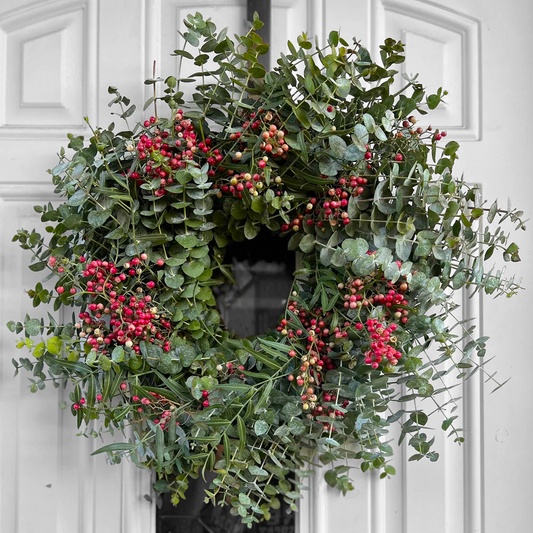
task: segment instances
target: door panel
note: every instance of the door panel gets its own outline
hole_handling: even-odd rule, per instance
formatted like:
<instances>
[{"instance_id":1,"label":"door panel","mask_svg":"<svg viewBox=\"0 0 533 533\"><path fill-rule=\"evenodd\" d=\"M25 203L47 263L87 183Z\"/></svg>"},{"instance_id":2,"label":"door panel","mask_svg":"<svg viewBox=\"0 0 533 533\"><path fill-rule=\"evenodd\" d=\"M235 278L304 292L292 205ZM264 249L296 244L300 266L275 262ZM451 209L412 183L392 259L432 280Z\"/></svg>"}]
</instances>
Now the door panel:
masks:
<instances>
[{"instance_id":1,"label":"door panel","mask_svg":"<svg viewBox=\"0 0 533 533\"><path fill-rule=\"evenodd\" d=\"M32 310L31 300L23 293L41 278L24 267L31 258L10 241L18 227L32 228L40 222L30 206L54 198L47 170L55 165L58 148L66 143L66 133L90 135L82 117L87 116L93 124L107 125L110 121L107 86L114 85L137 104L136 118L141 118L142 103L151 96L151 87L142 84L156 66L156 76L176 72L176 59L168 55L181 44L177 31L186 12L199 10L222 27L230 26L229 36L245 29L245 0L193 2L189 0L18 0L0 0L0 67L5 74L0 81L0 151L4 155L0 183L0 270L2 304L0 308L0 397L4 410L0 449L2 475L0 483L0 533L59 532L152 532L156 520L149 472L125 465L109 467L102 456L89 457L101 443L77 436L71 413L58 409L58 402L68 399L66 391L50 387L34 396L29 393L27 375L12 378L11 358L23 355L14 348L14 337L1 325ZM533 20L533 5L526 0L504 3L493 0L449 0L444 6L423 0L273 0L272 59L277 58L288 38L294 41L300 31L318 35L323 44L329 29L341 29L346 39L354 35L376 53L385 35L400 39L407 44L407 60L401 69L408 74L420 72L420 79L430 91L442 86L450 92L445 106L432 117L433 126L447 128L450 137L463 142L457 169L470 182L481 183L484 198L499 197L504 208L508 196L525 211L531 210L533 183L529 175L529 124L533 123L533 107L529 102L531 75L523 65L525 53L533 44L529 29ZM524 293L510 300L463 299L462 314L476 319L479 334L490 334L489 356L499 355L488 367L502 381L512 376L512 381L494 394L481 375L454 389L463 397L458 409L467 440L461 448L440 433L436 416L438 464L410 463L405 448L396 453L396 477L383 481L372 475L355 475L354 490L344 498L325 484L319 472L299 511L300 532L361 531L371 533L475 533L521 532L529 529L526 512L533 493L529 481L533 475L533 466L526 460L533 431L527 410L533 399L528 379L528 315ZM511 269L526 280L532 257L531 235L519 236L523 261Z\"/></svg>"}]
</instances>

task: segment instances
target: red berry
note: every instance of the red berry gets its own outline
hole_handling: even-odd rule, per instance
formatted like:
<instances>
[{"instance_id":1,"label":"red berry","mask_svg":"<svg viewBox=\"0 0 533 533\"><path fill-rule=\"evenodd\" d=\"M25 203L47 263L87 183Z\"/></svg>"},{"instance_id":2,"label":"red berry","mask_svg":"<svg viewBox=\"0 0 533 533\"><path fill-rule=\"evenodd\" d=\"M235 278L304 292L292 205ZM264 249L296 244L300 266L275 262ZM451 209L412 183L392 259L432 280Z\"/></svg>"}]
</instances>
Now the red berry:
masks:
<instances>
[{"instance_id":1,"label":"red berry","mask_svg":"<svg viewBox=\"0 0 533 533\"><path fill-rule=\"evenodd\" d=\"M402 154L399 153L395 155L395 161L401 162L403 159L403 158Z\"/></svg>"}]
</instances>

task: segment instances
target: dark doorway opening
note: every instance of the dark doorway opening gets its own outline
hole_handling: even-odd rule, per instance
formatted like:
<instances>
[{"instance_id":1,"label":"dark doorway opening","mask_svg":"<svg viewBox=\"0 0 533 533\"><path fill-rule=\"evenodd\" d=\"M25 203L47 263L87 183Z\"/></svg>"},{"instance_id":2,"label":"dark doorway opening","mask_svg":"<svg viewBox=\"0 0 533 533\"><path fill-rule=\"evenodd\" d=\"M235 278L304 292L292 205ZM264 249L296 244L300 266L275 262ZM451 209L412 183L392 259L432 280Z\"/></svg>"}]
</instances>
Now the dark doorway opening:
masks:
<instances>
[{"instance_id":1,"label":"dark doorway opening","mask_svg":"<svg viewBox=\"0 0 533 533\"><path fill-rule=\"evenodd\" d=\"M296 262L295 253L287 250L287 240L264 228L254 240L231 244L227 249L224 262L232 265L233 274L237 283L233 285L223 285L218 292L217 300L222 317L227 328L232 330L242 337L257 335L277 326L280 317L283 313L292 285ZM211 473L206 473L206 479L191 480L185 499L176 506L172 505L169 494L164 494L157 510L157 522L156 533L295 533L295 517L283 500L278 510L272 509L270 521L256 524L250 529L241 523L241 517L230 515L230 506L214 506L210 503L204 503L205 493L215 475Z\"/></svg>"}]
</instances>

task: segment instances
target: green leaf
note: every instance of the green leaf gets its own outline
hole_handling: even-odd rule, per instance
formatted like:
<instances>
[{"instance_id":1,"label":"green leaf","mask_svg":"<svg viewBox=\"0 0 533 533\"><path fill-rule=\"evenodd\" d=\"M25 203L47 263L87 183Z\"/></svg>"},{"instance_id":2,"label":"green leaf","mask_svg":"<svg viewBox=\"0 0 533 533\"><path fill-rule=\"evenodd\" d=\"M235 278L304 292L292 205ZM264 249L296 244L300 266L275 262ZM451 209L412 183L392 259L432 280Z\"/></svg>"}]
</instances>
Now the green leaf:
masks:
<instances>
[{"instance_id":1,"label":"green leaf","mask_svg":"<svg viewBox=\"0 0 533 533\"><path fill-rule=\"evenodd\" d=\"M364 125L368 132L370 133L374 133L376 128L375 120L374 120L373 116L367 113L363 114L363 119Z\"/></svg>"},{"instance_id":2,"label":"green leaf","mask_svg":"<svg viewBox=\"0 0 533 533\"><path fill-rule=\"evenodd\" d=\"M333 253L330 260L333 265L340 268L344 266L346 262L346 258L344 252L340 249L336 249Z\"/></svg>"},{"instance_id":3,"label":"green leaf","mask_svg":"<svg viewBox=\"0 0 533 533\"><path fill-rule=\"evenodd\" d=\"M315 242L316 242L314 234L306 234L302 239L299 244L300 249L305 253L309 253L313 251L315 246Z\"/></svg>"},{"instance_id":4,"label":"green leaf","mask_svg":"<svg viewBox=\"0 0 533 533\"><path fill-rule=\"evenodd\" d=\"M122 362L124 359L124 349L122 346L118 346L116 347L115 347L112 353L112 361L118 363Z\"/></svg>"},{"instance_id":5,"label":"green leaf","mask_svg":"<svg viewBox=\"0 0 533 533\"><path fill-rule=\"evenodd\" d=\"M303 237L303 236L300 232L293 234L288 243L287 244L287 249L291 251L294 251L298 249L299 244Z\"/></svg>"},{"instance_id":6,"label":"green leaf","mask_svg":"<svg viewBox=\"0 0 533 533\"><path fill-rule=\"evenodd\" d=\"M369 245L366 240L360 238L355 239L347 239L342 242L342 247L345 253L348 260L352 261L357 258L363 257L369 249Z\"/></svg>"},{"instance_id":7,"label":"green leaf","mask_svg":"<svg viewBox=\"0 0 533 533\"><path fill-rule=\"evenodd\" d=\"M246 218L247 216L247 211L244 207L241 202L234 202L231 206L231 216L237 220L242 220Z\"/></svg>"},{"instance_id":8,"label":"green leaf","mask_svg":"<svg viewBox=\"0 0 533 533\"><path fill-rule=\"evenodd\" d=\"M452 424L454 420L458 418L457 414L456 416L453 416L447 419L442 422L442 430L446 431Z\"/></svg>"},{"instance_id":9,"label":"green leaf","mask_svg":"<svg viewBox=\"0 0 533 533\"><path fill-rule=\"evenodd\" d=\"M459 144L455 141L451 141L446 144L444 152L445 155L453 155L458 150L459 146Z\"/></svg>"},{"instance_id":10,"label":"green leaf","mask_svg":"<svg viewBox=\"0 0 533 533\"><path fill-rule=\"evenodd\" d=\"M244 234L246 239L251 240L255 238L259 233L261 228L259 225L255 225L249 220L247 220L244 227Z\"/></svg>"},{"instance_id":11,"label":"green leaf","mask_svg":"<svg viewBox=\"0 0 533 533\"><path fill-rule=\"evenodd\" d=\"M247 495L243 493L239 493L239 497L238 495L239 501L240 503L245 506L248 507L252 505L252 503L250 499Z\"/></svg>"},{"instance_id":12,"label":"green leaf","mask_svg":"<svg viewBox=\"0 0 533 533\"><path fill-rule=\"evenodd\" d=\"M64 225L66 229L71 230L75 229L80 223L81 221L81 216L78 214L71 214L73 215L69 215L63 222L63 226Z\"/></svg>"},{"instance_id":13,"label":"green leaf","mask_svg":"<svg viewBox=\"0 0 533 533\"><path fill-rule=\"evenodd\" d=\"M344 159L351 162L356 161L362 160L364 156L366 149L365 151L359 148L356 144L353 144L349 146L348 147L344 154Z\"/></svg>"},{"instance_id":14,"label":"green leaf","mask_svg":"<svg viewBox=\"0 0 533 533\"><path fill-rule=\"evenodd\" d=\"M68 205L75 207L81 206L86 200L87 198L87 193L84 189L79 189L71 196L67 202L67 206Z\"/></svg>"},{"instance_id":15,"label":"green leaf","mask_svg":"<svg viewBox=\"0 0 533 533\"><path fill-rule=\"evenodd\" d=\"M239 453L243 452L246 446L247 442L247 435L245 423L241 416L237 414L237 427L239 439Z\"/></svg>"},{"instance_id":16,"label":"green leaf","mask_svg":"<svg viewBox=\"0 0 533 533\"><path fill-rule=\"evenodd\" d=\"M291 105L291 106L296 117L306 129L310 128L311 124L309 120L308 115L302 107L298 107L294 105Z\"/></svg>"},{"instance_id":17,"label":"green leaf","mask_svg":"<svg viewBox=\"0 0 533 533\"><path fill-rule=\"evenodd\" d=\"M197 244L198 242L198 238L194 235L189 235L181 234L183 235L178 235L174 238L180 245L187 249L189 249L194 248Z\"/></svg>"},{"instance_id":18,"label":"green leaf","mask_svg":"<svg viewBox=\"0 0 533 533\"><path fill-rule=\"evenodd\" d=\"M490 223L492 223L495 217L498 210L498 206L497 201L496 199L491 206L489 210L489 212L487 216L487 221Z\"/></svg>"},{"instance_id":19,"label":"green leaf","mask_svg":"<svg viewBox=\"0 0 533 533\"><path fill-rule=\"evenodd\" d=\"M111 210L91 210L88 215L87 219L90 225L94 227L99 227L103 225L107 220L111 214Z\"/></svg>"},{"instance_id":20,"label":"green leaf","mask_svg":"<svg viewBox=\"0 0 533 533\"><path fill-rule=\"evenodd\" d=\"M257 436L263 435L263 434L267 433L269 428L269 424L266 421L262 420L256 420L255 424L254 425L254 430Z\"/></svg>"},{"instance_id":21,"label":"green leaf","mask_svg":"<svg viewBox=\"0 0 533 533\"><path fill-rule=\"evenodd\" d=\"M101 353L98 359L98 363L101 369L105 372L109 371L111 368L111 361L106 355L102 354Z\"/></svg>"},{"instance_id":22,"label":"green leaf","mask_svg":"<svg viewBox=\"0 0 533 533\"><path fill-rule=\"evenodd\" d=\"M440 334L444 332L446 328L444 323L441 319L437 318L434 318L431 322L431 328L434 334Z\"/></svg>"},{"instance_id":23,"label":"green leaf","mask_svg":"<svg viewBox=\"0 0 533 533\"><path fill-rule=\"evenodd\" d=\"M395 121L394 113L389 109L388 108L385 112L384 116L382 118L382 123L383 127L387 132L391 132L394 125Z\"/></svg>"},{"instance_id":24,"label":"green leaf","mask_svg":"<svg viewBox=\"0 0 533 533\"><path fill-rule=\"evenodd\" d=\"M248 470L252 475L257 476L269 476L269 473L265 470L264 469L254 465L248 466Z\"/></svg>"},{"instance_id":25,"label":"green leaf","mask_svg":"<svg viewBox=\"0 0 533 533\"><path fill-rule=\"evenodd\" d=\"M338 158L343 158L345 154L347 147L346 143L340 136L334 135L329 137L329 144L334 156Z\"/></svg>"},{"instance_id":26,"label":"green leaf","mask_svg":"<svg viewBox=\"0 0 533 533\"><path fill-rule=\"evenodd\" d=\"M105 236L106 239L117 240L122 238L126 235L122 227L118 227L106 235Z\"/></svg>"},{"instance_id":27,"label":"green leaf","mask_svg":"<svg viewBox=\"0 0 533 533\"><path fill-rule=\"evenodd\" d=\"M262 196L258 196L253 198L251 207L252 211L257 212L255 213L260 213L264 212L266 208L266 204L265 200Z\"/></svg>"},{"instance_id":28,"label":"green leaf","mask_svg":"<svg viewBox=\"0 0 533 533\"><path fill-rule=\"evenodd\" d=\"M205 269L205 267L203 263L199 261L193 261L189 263L185 263L182 267L183 272L189 276L193 278L198 278L202 274Z\"/></svg>"},{"instance_id":29,"label":"green leaf","mask_svg":"<svg viewBox=\"0 0 533 533\"><path fill-rule=\"evenodd\" d=\"M227 470L230 466L231 460L231 449L230 442L226 431L223 434L224 461L225 467Z\"/></svg>"},{"instance_id":30,"label":"green leaf","mask_svg":"<svg viewBox=\"0 0 533 533\"><path fill-rule=\"evenodd\" d=\"M319 167L320 173L329 176L336 176L338 172L342 169L342 165L341 165L334 160L328 157L329 158L324 158L319 161Z\"/></svg>"},{"instance_id":31,"label":"green leaf","mask_svg":"<svg viewBox=\"0 0 533 533\"><path fill-rule=\"evenodd\" d=\"M404 261L408 261L410 257L412 249L414 243L412 239L408 238L407 234L396 239L395 249L396 253L400 259L400 260Z\"/></svg>"},{"instance_id":32,"label":"green leaf","mask_svg":"<svg viewBox=\"0 0 533 533\"><path fill-rule=\"evenodd\" d=\"M41 341L40 343L35 346L33 353L34 357L38 358L42 357L43 354L44 356L45 350L45 345L44 341Z\"/></svg>"},{"instance_id":33,"label":"green leaf","mask_svg":"<svg viewBox=\"0 0 533 533\"><path fill-rule=\"evenodd\" d=\"M336 487L337 483L337 475L336 471L333 469L328 471L324 474L324 478L328 485L332 487Z\"/></svg>"},{"instance_id":34,"label":"green leaf","mask_svg":"<svg viewBox=\"0 0 533 533\"><path fill-rule=\"evenodd\" d=\"M293 418L287 425L290 432L294 435L300 435L304 433L306 428L306 427L299 419Z\"/></svg>"},{"instance_id":35,"label":"green leaf","mask_svg":"<svg viewBox=\"0 0 533 533\"><path fill-rule=\"evenodd\" d=\"M328 43L332 45L333 46L338 46L339 37L339 33L336 31L331 31L329 34L328 39Z\"/></svg>"},{"instance_id":36,"label":"green leaf","mask_svg":"<svg viewBox=\"0 0 533 533\"><path fill-rule=\"evenodd\" d=\"M354 132L353 139L354 143L359 150L366 152L367 150L366 146L369 141L369 136L367 130L363 124L356 124L354 128Z\"/></svg>"},{"instance_id":37,"label":"green leaf","mask_svg":"<svg viewBox=\"0 0 533 533\"><path fill-rule=\"evenodd\" d=\"M194 59L194 56L190 53L184 50L175 50L173 54L170 55L177 56L181 56L191 60Z\"/></svg>"},{"instance_id":38,"label":"green leaf","mask_svg":"<svg viewBox=\"0 0 533 533\"><path fill-rule=\"evenodd\" d=\"M128 451L132 452L136 446L135 444L127 443L114 443L101 447L90 455L95 455L103 453L113 452Z\"/></svg>"},{"instance_id":39,"label":"green leaf","mask_svg":"<svg viewBox=\"0 0 533 533\"><path fill-rule=\"evenodd\" d=\"M336 85L336 92L338 96L342 99L344 99L349 95L351 87L351 81L345 78L339 78L334 80L334 82Z\"/></svg>"},{"instance_id":40,"label":"green leaf","mask_svg":"<svg viewBox=\"0 0 533 533\"><path fill-rule=\"evenodd\" d=\"M282 411L286 416L291 417L299 417L302 412L302 411L301 407L297 404L291 401L286 403L285 403L282 409Z\"/></svg>"},{"instance_id":41,"label":"green leaf","mask_svg":"<svg viewBox=\"0 0 533 533\"><path fill-rule=\"evenodd\" d=\"M429 95L427 98L427 102L428 106L430 109L434 109L439 105L441 100L440 96L433 94L434 95ZM402 115L405 116L405 115L406 114Z\"/></svg>"},{"instance_id":42,"label":"green leaf","mask_svg":"<svg viewBox=\"0 0 533 533\"><path fill-rule=\"evenodd\" d=\"M161 347L147 341L141 341L139 344L141 351L143 357L150 366L155 367L159 364L161 355L163 351Z\"/></svg>"},{"instance_id":43,"label":"green leaf","mask_svg":"<svg viewBox=\"0 0 533 533\"><path fill-rule=\"evenodd\" d=\"M30 336L35 336L40 334L41 332L40 321L37 319L31 319L26 321L24 325L26 333Z\"/></svg>"},{"instance_id":44,"label":"green leaf","mask_svg":"<svg viewBox=\"0 0 533 533\"><path fill-rule=\"evenodd\" d=\"M410 419L416 424L423 426L427 424L428 420L428 416L424 413L420 411L413 413L410 415Z\"/></svg>"}]
</instances>

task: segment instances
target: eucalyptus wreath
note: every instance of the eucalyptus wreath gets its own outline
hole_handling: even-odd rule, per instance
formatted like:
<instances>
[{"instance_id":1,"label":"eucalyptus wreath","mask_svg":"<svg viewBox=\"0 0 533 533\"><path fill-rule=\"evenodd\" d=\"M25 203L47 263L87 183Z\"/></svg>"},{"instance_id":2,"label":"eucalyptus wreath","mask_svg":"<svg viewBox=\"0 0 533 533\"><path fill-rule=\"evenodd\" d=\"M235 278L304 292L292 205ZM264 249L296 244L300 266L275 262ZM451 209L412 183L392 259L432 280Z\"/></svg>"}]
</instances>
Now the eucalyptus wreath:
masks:
<instances>
[{"instance_id":1,"label":"eucalyptus wreath","mask_svg":"<svg viewBox=\"0 0 533 533\"><path fill-rule=\"evenodd\" d=\"M154 108L153 116L131 127L128 120L137 108L114 87L108 88L125 130L94 128L89 143L74 135L51 173L56 192L65 202L37 206L48 235L21 229L13 239L33 254L32 271L49 270L55 289L44 281L28 292L34 306L53 302L54 311L76 308L69 323L33 318L7 324L11 331L24 334L17 347L28 347L33 356L12 363L31 372L30 391L43 389L46 383L72 382L70 410L89 436L120 430L118 441L98 449L116 463L123 457L157 472L156 491L172 493L173 502L185 497L188 481L209 469L217 474L205 497L215 504L229 503L247 525L265 518L284 499L293 510L315 462L324 463L326 483L345 492L352 488L349 469L380 470L382 478L394 473L393 448L387 438L390 424L400 424L401 439L415 449L411 460L438 459L426 430L429 413L442 415L442 429L462 443L453 397L443 380L452 370L467 378L482 367L487 337L473 338L473 327L455 318L454 292L465 290L512 296L520 286L497 270L484 271L483 262L498 250L506 261L519 261L518 248L495 221L509 220L523 230L520 211L483 206L477 188L452 175L459 144L431 126L416 126L447 94L441 89L429 96L416 78L405 77L402 87L394 85L399 76L394 67L404 61L403 44L388 38L381 47L379 65L359 43L349 44L333 30L324 49L301 35L268 73L259 61L268 48L256 31L263 24L256 18L249 33L233 40L198 13L185 19L184 48L174 52L179 64L189 60L198 72L148 80L155 92L143 109ZM231 268L224 260L227 244L253 240L261 230L276 232L289 248L303 254L283 316L273 328L256 337L240 338L223 325L215 296L217 286L232 279ZM196 84L191 102L184 102L184 85Z\"/></svg>"}]
</instances>

